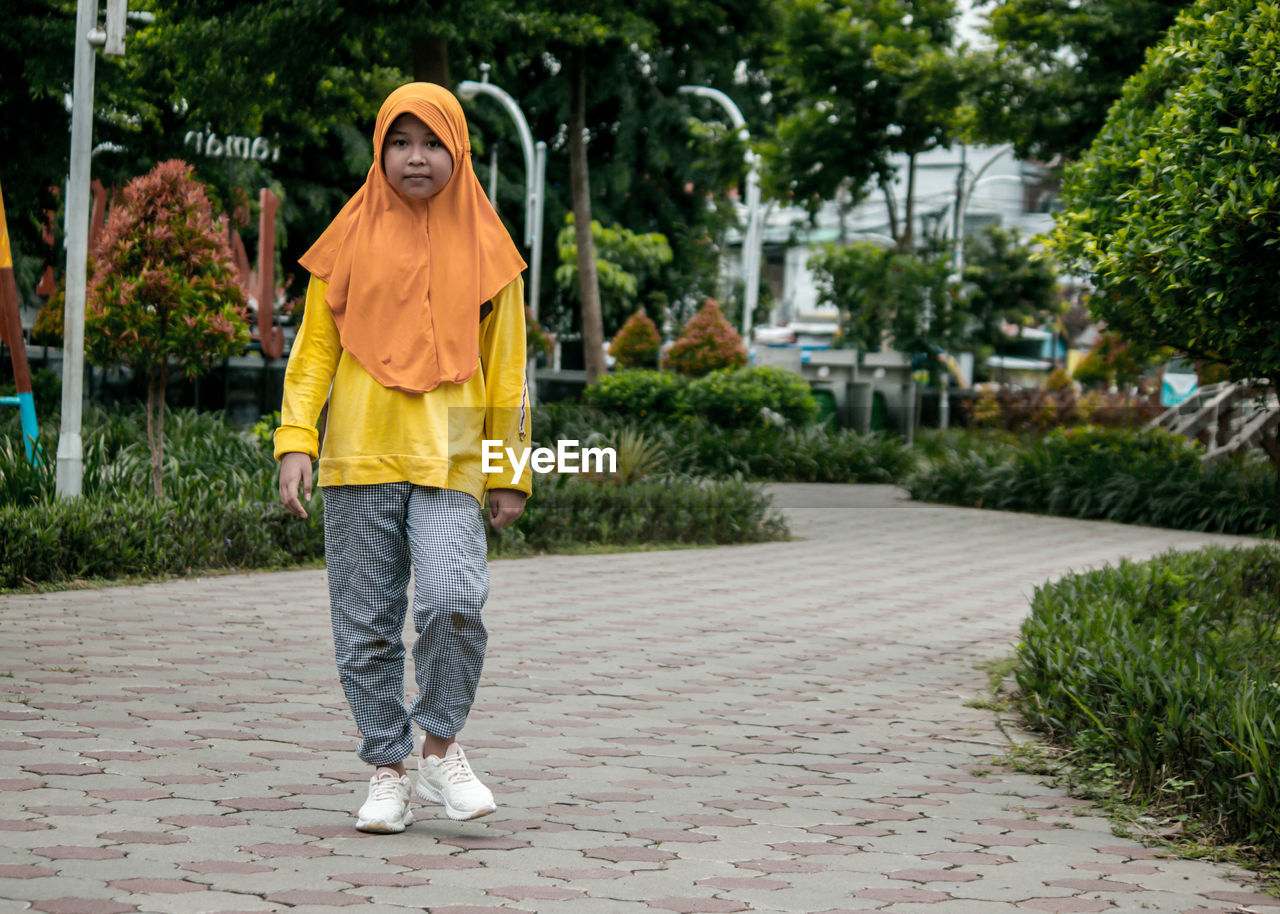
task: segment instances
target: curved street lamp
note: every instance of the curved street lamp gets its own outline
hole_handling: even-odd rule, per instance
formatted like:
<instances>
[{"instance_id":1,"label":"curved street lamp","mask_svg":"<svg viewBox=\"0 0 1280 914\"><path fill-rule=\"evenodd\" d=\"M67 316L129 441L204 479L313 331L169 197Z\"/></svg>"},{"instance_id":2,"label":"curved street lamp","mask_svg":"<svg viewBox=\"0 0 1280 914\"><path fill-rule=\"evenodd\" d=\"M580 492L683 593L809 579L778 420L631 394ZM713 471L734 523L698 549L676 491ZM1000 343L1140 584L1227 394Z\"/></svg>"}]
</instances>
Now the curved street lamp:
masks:
<instances>
[{"instance_id":1,"label":"curved street lamp","mask_svg":"<svg viewBox=\"0 0 1280 914\"><path fill-rule=\"evenodd\" d=\"M759 179L759 156L748 147L745 158L748 167L746 191L747 225L743 243L742 272L745 286L744 291L743 336L745 342L749 347L753 313L758 303L763 225ZM745 141L749 141L750 135L741 111L729 96L720 90L705 86L683 85L678 88L679 93L694 95L717 102L728 114L734 130L740 134Z\"/></svg>"},{"instance_id":2,"label":"curved street lamp","mask_svg":"<svg viewBox=\"0 0 1280 914\"><path fill-rule=\"evenodd\" d=\"M460 98L470 100L479 95L486 95L496 100L504 107L515 123L520 135L526 171L525 227L524 242L530 251L530 284L527 298L534 318L538 318L541 268L541 252L543 241L543 215L545 192L546 142L540 141L534 142L527 120L514 98L504 90L489 82L490 65L485 63L481 65L481 81L465 80L458 84L457 93ZM529 397L532 404L536 398L535 368L531 362L527 369Z\"/></svg>"}]
</instances>

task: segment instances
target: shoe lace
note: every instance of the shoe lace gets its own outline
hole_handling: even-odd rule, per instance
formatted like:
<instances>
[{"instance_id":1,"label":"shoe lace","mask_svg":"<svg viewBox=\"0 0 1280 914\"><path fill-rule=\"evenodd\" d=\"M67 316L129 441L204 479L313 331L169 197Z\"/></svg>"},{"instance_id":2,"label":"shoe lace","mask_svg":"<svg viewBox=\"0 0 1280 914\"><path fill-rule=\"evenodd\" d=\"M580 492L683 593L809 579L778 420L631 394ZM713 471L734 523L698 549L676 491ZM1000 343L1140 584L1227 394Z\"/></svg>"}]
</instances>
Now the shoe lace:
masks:
<instances>
[{"instance_id":1,"label":"shoe lace","mask_svg":"<svg viewBox=\"0 0 1280 914\"><path fill-rule=\"evenodd\" d=\"M442 760L442 765L446 778L452 783L457 784L469 782L476 779L465 758L459 755L449 755Z\"/></svg>"},{"instance_id":2,"label":"shoe lace","mask_svg":"<svg viewBox=\"0 0 1280 914\"><path fill-rule=\"evenodd\" d=\"M373 782L371 793L371 798L377 801L397 799L397 792L401 782L399 778L388 775L376 778Z\"/></svg>"}]
</instances>

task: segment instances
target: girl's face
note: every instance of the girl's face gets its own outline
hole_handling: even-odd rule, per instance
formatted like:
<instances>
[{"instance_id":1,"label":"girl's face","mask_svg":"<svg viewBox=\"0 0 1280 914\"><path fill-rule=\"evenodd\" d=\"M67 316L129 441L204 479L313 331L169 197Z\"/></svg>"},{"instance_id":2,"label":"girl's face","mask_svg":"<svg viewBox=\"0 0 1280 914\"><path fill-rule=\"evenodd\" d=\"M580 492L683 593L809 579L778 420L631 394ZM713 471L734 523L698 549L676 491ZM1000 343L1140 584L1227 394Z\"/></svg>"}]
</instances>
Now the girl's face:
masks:
<instances>
[{"instance_id":1,"label":"girl's face","mask_svg":"<svg viewBox=\"0 0 1280 914\"><path fill-rule=\"evenodd\" d=\"M426 124L409 114L402 114L394 120L387 133L382 152L383 170L389 181L401 193L416 200L426 200L437 194L446 186L453 172L453 162L449 151Z\"/></svg>"}]
</instances>

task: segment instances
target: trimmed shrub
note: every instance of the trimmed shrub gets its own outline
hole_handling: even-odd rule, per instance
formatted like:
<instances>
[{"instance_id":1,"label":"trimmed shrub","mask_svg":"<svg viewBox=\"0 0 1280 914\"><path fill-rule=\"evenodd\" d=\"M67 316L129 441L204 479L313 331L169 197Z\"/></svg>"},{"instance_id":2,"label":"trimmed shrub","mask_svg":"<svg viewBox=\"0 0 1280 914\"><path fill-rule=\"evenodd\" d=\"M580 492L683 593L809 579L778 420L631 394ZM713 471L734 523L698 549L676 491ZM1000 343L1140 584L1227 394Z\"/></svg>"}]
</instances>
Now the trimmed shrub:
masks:
<instances>
[{"instance_id":1,"label":"trimmed shrub","mask_svg":"<svg viewBox=\"0 0 1280 914\"><path fill-rule=\"evenodd\" d=\"M642 308L635 312L622 326L611 342L609 352L620 368L629 369L653 368L657 366L662 342L661 336L655 323L648 316Z\"/></svg>"},{"instance_id":2,"label":"trimmed shrub","mask_svg":"<svg viewBox=\"0 0 1280 914\"><path fill-rule=\"evenodd\" d=\"M733 368L746 365L748 358L742 339L728 323L716 302L710 297L685 327L681 336L666 354L665 366L681 374L697 377L718 369Z\"/></svg>"},{"instance_id":3,"label":"trimmed shrub","mask_svg":"<svg viewBox=\"0 0 1280 914\"><path fill-rule=\"evenodd\" d=\"M556 551L574 547L652 544L726 544L786 539L786 523L771 505L771 498L759 487L737 479L708 482L651 477L629 485L605 485L576 475L540 479L519 523L500 532L490 531L492 554L503 555Z\"/></svg>"},{"instance_id":4,"label":"trimmed shrub","mask_svg":"<svg viewBox=\"0 0 1280 914\"><path fill-rule=\"evenodd\" d=\"M702 416L721 427L739 427L767 422L763 410L770 410L792 425L802 425L816 418L818 409L808 383L792 372L767 366L711 372L690 382L681 401L687 411Z\"/></svg>"},{"instance_id":5,"label":"trimmed shrub","mask_svg":"<svg viewBox=\"0 0 1280 914\"><path fill-rule=\"evenodd\" d=\"M911 451L899 438L882 434L863 435L851 430L830 431L824 426L810 426L798 429L770 426L730 429L694 423L689 419L672 437L687 444L672 460L681 470L722 476L738 474L750 479L799 482L859 483L887 483L901 481L914 463Z\"/></svg>"},{"instance_id":6,"label":"trimmed shrub","mask_svg":"<svg viewBox=\"0 0 1280 914\"><path fill-rule=\"evenodd\" d=\"M681 395L688 382L684 377L663 370L629 370L603 376L585 389L583 399L588 406L603 411L620 414L634 421L655 416L671 416L678 410ZM536 424L538 410L534 412Z\"/></svg>"},{"instance_id":7,"label":"trimmed shrub","mask_svg":"<svg viewBox=\"0 0 1280 914\"><path fill-rule=\"evenodd\" d=\"M906 486L916 500L1224 533L1275 535L1280 528L1280 507L1274 500L1274 474L1266 459L1251 458L1208 464L1200 462L1201 448L1194 442L1159 429L1132 430L1086 427L1052 432L1039 441L1018 449L1003 441L990 449L958 448L942 452L908 479Z\"/></svg>"},{"instance_id":8,"label":"trimmed shrub","mask_svg":"<svg viewBox=\"0 0 1280 914\"><path fill-rule=\"evenodd\" d=\"M71 500L51 499L23 507L0 507L0 588L63 583L80 579L181 574L203 569L279 567L323 556L323 511L318 497L307 520L295 519L278 504L251 499L226 499L224 492L210 492L203 498L157 499L153 497L85 496Z\"/></svg>"},{"instance_id":9,"label":"trimmed shrub","mask_svg":"<svg viewBox=\"0 0 1280 914\"><path fill-rule=\"evenodd\" d=\"M1280 851L1280 663L1280 549L1267 545L1246 549L1211 549L1189 553L1171 552L1149 561L1071 575L1037 590L1023 632L1016 675L1019 707L1031 725L1074 747L1080 762L1114 765L1120 782L1132 784L1138 797L1171 800L1221 826L1229 838L1274 855Z\"/></svg>"}]
</instances>

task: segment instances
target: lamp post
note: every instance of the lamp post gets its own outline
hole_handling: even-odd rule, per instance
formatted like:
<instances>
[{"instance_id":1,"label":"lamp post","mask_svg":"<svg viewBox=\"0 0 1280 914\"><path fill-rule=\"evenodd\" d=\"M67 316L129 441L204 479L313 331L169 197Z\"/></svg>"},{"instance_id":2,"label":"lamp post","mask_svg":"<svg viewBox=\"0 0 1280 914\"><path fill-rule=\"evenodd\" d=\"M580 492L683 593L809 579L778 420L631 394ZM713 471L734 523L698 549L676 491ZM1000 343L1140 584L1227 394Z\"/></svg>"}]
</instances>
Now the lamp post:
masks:
<instances>
[{"instance_id":1,"label":"lamp post","mask_svg":"<svg viewBox=\"0 0 1280 914\"><path fill-rule=\"evenodd\" d=\"M479 95L487 95L497 100L509 113L516 125L520 135L526 171L526 194L524 243L530 250L530 281L528 299L534 319L538 318L543 236L543 217L545 194L546 143L540 140L535 144L526 118L512 96L489 81L490 64L484 63L481 67L481 81L464 80L457 86L457 94L468 101ZM535 364L530 363L527 368L527 383L531 403L536 400Z\"/></svg>"},{"instance_id":2,"label":"lamp post","mask_svg":"<svg viewBox=\"0 0 1280 914\"><path fill-rule=\"evenodd\" d=\"M83 478L82 410L84 354L84 328L89 224L92 128L96 47L104 47L104 53L117 56L125 54L125 36L128 13L126 0L108 0L105 32L98 28L98 0L78 0L75 30L70 163L67 192L66 228L67 246L64 329L62 404L59 439L56 461L55 492L64 499L81 495ZM142 21L153 21L150 13L133 15Z\"/></svg>"},{"instance_id":3,"label":"lamp post","mask_svg":"<svg viewBox=\"0 0 1280 914\"><path fill-rule=\"evenodd\" d=\"M969 183L965 185L967 148L962 145L960 166L957 173L956 198L953 203L952 280L958 295L964 267L963 245L965 234L965 216L975 188L985 173L995 161L1014 149L1012 143L1000 146L979 168ZM940 372L941 382L939 401L939 425L942 430L948 428L950 407L946 371Z\"/></svg>"},{"instance_id":4,"label":"lamp post","mask_svg":"<svg viewBox=\"0 0 1280 914\"><path fill-rule=\"evenodd\" d=\"M753 314L758 302L763 224L759 178L759 156L748 147L745 158L748 169L746 188L747 226L743 243L742 270L744 283L743 339L749 347ZM749 141L750 135L741 111L731 98L722 91L706 86L685 85L678 88L679 93L694 95L717 102L728 114L734 130L740 134L745 141Z\"/></svg>"}]
</instances>

